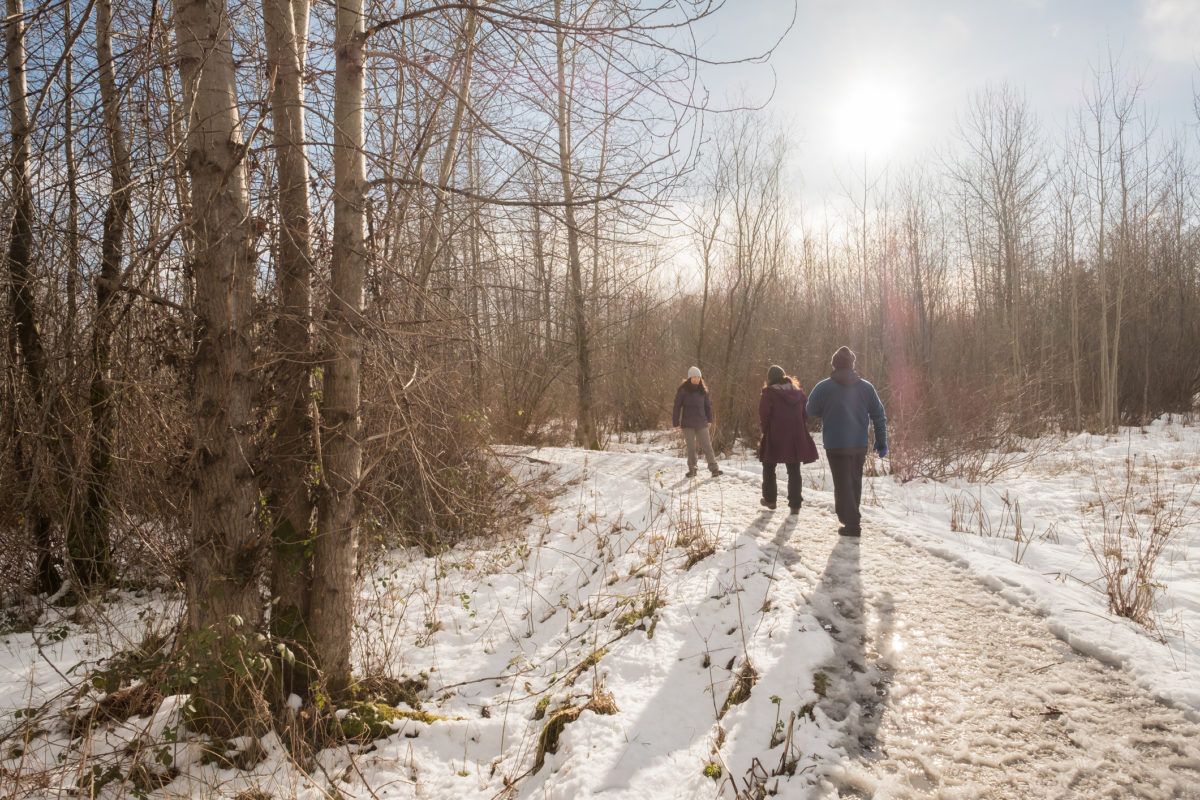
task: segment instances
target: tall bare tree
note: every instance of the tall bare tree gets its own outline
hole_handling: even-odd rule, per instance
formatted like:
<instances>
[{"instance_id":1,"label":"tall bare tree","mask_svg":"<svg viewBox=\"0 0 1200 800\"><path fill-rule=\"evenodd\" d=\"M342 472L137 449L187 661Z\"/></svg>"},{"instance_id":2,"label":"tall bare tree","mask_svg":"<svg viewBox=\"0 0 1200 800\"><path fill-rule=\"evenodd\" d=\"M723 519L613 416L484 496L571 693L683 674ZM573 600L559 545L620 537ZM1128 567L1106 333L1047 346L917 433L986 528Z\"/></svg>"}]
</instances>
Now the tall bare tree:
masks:
<instances>
[{"instance_id":1,"label":"tall bare tree","mask_svg":"<svg viewBox=\"0 0 1200 800\"><path fill-rule=\"evenodd\" d=\"M1126 312L1125 299L1130 270L1131 244L1134 233L1130 207L1135 189L1133 172L1136 152L1142 145L1136 127L1139 122L1136 116L1142 86L1137 80L1127 81L1115 59L1111 55L1106 68L1094 70L1093 79L1086 102L1087 110L1080 118L1084 151L1081 155L1087 182L1099 308L1097 317L1099 342L1099 424L1102 430L1113 430L1120 422L1119 396L1121 341Z\"/></svg>"},{"instance_id":2,"label":"tall bare tree","mask_svg":"<svg viewBox=\"0 0 1200 800\"><path fill-rule=\"evenodd\" d=\"M982 230L967 232L976 237L975 257L980 261L988 295L986 304L996 308L1009 345L1009 369L1018 380L1022 379L1026 364L1022 344L1024 271L1031 261L1029 249L1032 233L1031 227L1046 180L1046 174L1038 148L1037 130L1025 97L1006 84L996 88L988 88L973 98L965 121L959 132L960 141L966 146L966 156L951 169L964 201L969 204L971 216L979 221Z\"/></svg>"},{"instance_id":3,"label":"tall bare tree","mask_svg":"<svg viewBox=\"0 0 1200 800\"><path fill-rule=\"evenodd\" d=\"M570 97L574 77L572 69L569 84L568 71L570 51L562 9L562 0L554 0L556 88L556 113L558 167L563 201L563 213L567 242L567 292L573 332L576 379L576 444L589 447L598 445L598 435L593 408L592 344L589 337L587 307L583 282L579 227L576 218L571 133L572 122Z\"/></svg>"},{"instance_id":4,"label":"tall bare tree","mask_svg":"<svg viewBox=\"0 0 1200 800\"><path fill-rule=\"evenodd\" d=\"M223 736L240 729L253 710L238 677L263 617L259 583L265 543L256 523L255 481L252 474L250 321L253 299L253 275L245 153L238 104L229 15L223 0L176 0L176 32L180 75L188 114L186 163L191 186L194 274L195 351L192 361L192 413L195 426L192 469L191 555L187 583L188 624L196 645L206 651L214 668L205 670L196 695L199 723Z\"/></svg>"},{"instance_id":5,"label":"tall bare tree","mask_svg":"<svg viewBox=\"0 0 1200 800\"><path fill-rule=\"evenodd\" d=\"M350 682L350 633L352 629L359 526L355 497L361 475L360 402L363 343L363 290L366 267L364 125L363 91L366 51L362 0L345 0L337 8L335 37L334 158L334 223L330 294L326 325L329 344L324 359L323 404L321 410L321 447L323 457L315 542L311 629L319 667L323 670L330 691L338 695Z\"/></svg>"},{"instance_id":6,"label":"tall bare tree","mask_svg":"<svg viewBox=\"0 0 1200 800\"><path fill-rule=\"evenodd\" d=\"M723 422L713 439L719 450L729 445L749 421L744 405L736 400L745 380L761 372L760 365L746 364L753 333L758 330L759 312L782 273L789 256L787 239L790 220L783 177L789 148L785 138L753 112L739 112L723 120L712 142L712 150L704 179L709 195L726 210L713 237L717 243L714 257L717 268L715 287L720 296L721 340L714 339L715 356L709 356L717 368L714 377L721 381L717 406Z\"/></svg>"},{"instance_id":7,"label":"tall bare tree","mask_svg":"<svg viewBox=\"0 0 1200 800\"><path fill-rule=\"evenodd\" d=\"M1082 429L1084 422L1084 397L1083 374L1084 368L1081 307L1082 303L1081 268L1077 244L1081 190L1078 163L1069 153L1057 175L1054 187L1056 209L1055 220L1056 254L1061 266L1064 300L1068 310L1068 327L1067 332L1071 382L1071 407L1070 418L1075 429Z\"/></svg>"},{"instance_id":8,"label":"tall bare tree","mask_svg":"<svg viewBox=\"0 0 1200 800\"><path fill-rule=\"evenodd\" d=\"M316 470L315 420L313 415L312 290L313 262L303 67L309 4L303 0L264 0L262 8L268 64L272 80L269 85L278 190L279 222L275 258L278 299L274 384L277 409L271 455L265 474L272 532L271 593L274 605L271 612L271 634L304 651L312 649L307 632L312 574L310 544L314 506L308 484ZM303 668L297 676L296 664L309 664L306 651L298 662L286 658L280 662L284 691L304 696L311 678Z\"/></svg>"},{"instance_id":9,"label":"tall bare tree","mask_svg":"<svg viewBox=\"0 0 1200 800\"><path fill-rule=\"evenodd\" d=\"M120 282L132 185L131 162L120 109L119 89L116 80L112 42L112 0L97 0L95 21L98 77L110 163L110 194L104 220L100 270L95 283L96 308L91 341L91 372L89 403L92 425L89 441L89 467L86 508L81 524L79 543L73 547L86 567L89 580L97 582L110 580L112 571L108 545L109 513L109 491L114 459L115 414L110 379L117 292Z\"/></svg>"},{"instance_id":10,"label":"tall bare tree","mask_svg":"<svg viewBox=\"0 0 1200 800\"><path fill-rule=\"evenodd\" d=\"M6 60L11 132L10 176L13 208L7 256L12 320L28 387L34 428L44 430L49 420L46 354L38 324L34 259L34 203L31 170L31 130L27 97L25 38L25 15L22 0L6 0ZM18 460L26 525L37 554L37 590L55 592L61 583L51 545L53 515L43 494L46 437L44 433L31 439L23 437L18 440Z\"/></svg>"}]
</instances>

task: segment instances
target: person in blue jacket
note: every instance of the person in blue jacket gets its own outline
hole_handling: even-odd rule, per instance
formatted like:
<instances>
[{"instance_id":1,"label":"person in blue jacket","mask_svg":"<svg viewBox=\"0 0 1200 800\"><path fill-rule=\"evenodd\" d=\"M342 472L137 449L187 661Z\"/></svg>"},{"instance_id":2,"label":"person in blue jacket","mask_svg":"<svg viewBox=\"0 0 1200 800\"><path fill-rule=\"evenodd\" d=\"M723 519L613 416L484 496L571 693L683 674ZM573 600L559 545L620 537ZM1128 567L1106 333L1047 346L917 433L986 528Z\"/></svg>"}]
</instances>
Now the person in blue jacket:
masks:
<instances>
[{"instance_id":1,"label":"person in blue jacket","mask_svg":"<svg viewBox=\"0 0 1200 800\"><path fill-rule=\"evenodd\" d=\"M675 429L683 432L685 440L688 466L687 477L694 477L697 472L697 445L705 457L709 470L714 477L723 474L718 465L711 442L710 429L713 422L713 410L708 390L698 367L691 366L687 376L677 389L672 412L672 423Z\"/></svg>"},{"instance_id":2,"label":"person in blue jacket","mask_svg":"<svg viewBox=\"0 0 1200 800\"><path fill-rule=\"evenodd\" d=\"M885 410L875 388L855 371L856 356L848 347L842 346L832 355L832 375L817 384L809 397L806 410L809 417L822 419L822 439L828 460L834 488L836 512L842 527L838 530L842 535L859 536L861 532L861 516L860 511L862 474L869 443L869 423L874 427L874 448L881 458L887 455Z\"/></svg>"}]
</instances>

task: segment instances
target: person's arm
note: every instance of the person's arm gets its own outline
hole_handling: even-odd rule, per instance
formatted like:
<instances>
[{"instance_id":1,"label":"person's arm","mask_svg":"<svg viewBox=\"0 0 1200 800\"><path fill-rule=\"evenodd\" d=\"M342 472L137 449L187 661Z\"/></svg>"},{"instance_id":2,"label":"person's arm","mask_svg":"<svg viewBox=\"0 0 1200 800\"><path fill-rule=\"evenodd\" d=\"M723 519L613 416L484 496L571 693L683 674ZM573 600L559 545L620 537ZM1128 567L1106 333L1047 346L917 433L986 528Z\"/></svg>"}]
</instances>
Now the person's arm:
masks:
<instances>
[{"instance_id":1,"label":"person's arm","mask_svg":"<svg viewBox=\"0 0 1200 800\"><path fill-rule=\"evenodd\" d=\"M714 420L713 408L712 407L710 395L707 391L704 394L704 403L707 423L711 426Z\"/></svg>"},{"instance_id":2,"label":"person's arm","mask_svg":"<svg viewBox=\"0 0 1200 800\"><path fill-rule=\"evenodd\" d=\"M682 389L677 390L674 402L672 416L672 423L674 428L680 428L682 404L683 400Z\"/></svg>"},{"instance_id":3,"label":"person's arm","mask_svg":"<svg viewBox=\"0 0 1200 800\"><path fill-rule=\"evenodd\" d=\"M875 449L882 456L887 454L887 440L886 417L884 408L876 390L871 385L868 400L868 412L874 428L875 444Z\"/></svg>"},{"instance_id":4,"label":"person's arm","mask_svg":"<svg viewBox=\"0 0 1200 800\"><path fill-rule=\"evenodd\" d=\"M821 418L824 408L824 381L816 385L806 404L806 413L809 418Z\"/></svg>"}]
</instances>

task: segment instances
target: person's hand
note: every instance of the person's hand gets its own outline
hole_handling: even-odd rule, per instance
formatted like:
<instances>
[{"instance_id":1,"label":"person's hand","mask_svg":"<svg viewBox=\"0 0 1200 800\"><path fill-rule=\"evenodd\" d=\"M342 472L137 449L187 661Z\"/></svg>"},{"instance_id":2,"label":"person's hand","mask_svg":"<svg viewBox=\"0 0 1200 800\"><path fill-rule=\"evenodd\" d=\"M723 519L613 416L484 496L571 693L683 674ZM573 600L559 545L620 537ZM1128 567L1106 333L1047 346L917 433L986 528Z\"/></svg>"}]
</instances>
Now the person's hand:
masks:
<instances>
[{"instance_id":1,"label":"person's hand","mask_svg":"<svg viewBox=\"0 0 1200 800\"><path fill-rule=\"evenodd\" d=\"M681 430L681 427L679 426L675 426L674 430L678 432L679 431Z\"/></svg>"},{"instance_id":2,"label":"person's hand","mask_svg":"<svg viewBox=\"0 0 1200 800\"><path fill-rule=\"evenodd\" d=\"M882 444L876 443L875 449L879 457L883 458L887 456L888 449L886 444Z\"/></svg>"}]
</instances>

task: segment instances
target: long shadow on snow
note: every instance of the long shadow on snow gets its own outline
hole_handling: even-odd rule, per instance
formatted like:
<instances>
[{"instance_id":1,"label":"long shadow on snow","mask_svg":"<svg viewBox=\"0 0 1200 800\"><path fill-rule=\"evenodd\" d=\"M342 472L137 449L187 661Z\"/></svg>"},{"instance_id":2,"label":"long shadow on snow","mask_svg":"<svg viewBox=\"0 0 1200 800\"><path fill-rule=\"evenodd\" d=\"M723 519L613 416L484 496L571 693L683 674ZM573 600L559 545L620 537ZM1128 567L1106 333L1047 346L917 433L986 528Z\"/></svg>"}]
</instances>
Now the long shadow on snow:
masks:
<instances>
[{"instance_id":1,"label":"long shadow on snow","mask_svg":"<svg viewBox=\"0 0 1200 800\"><path fill-rule=\"evenodd\" d=\"M681 761L698 775L710 750L719 720L718 710L733 682L736 669L741 666L743 649L740 627L729 628L716 621L720 616L706 616L712 610L703 606L687 612L696 615L691 623L704 642L706 649L699 651L681 649L690 642L685 637L668 643L665 625L656 636L639 644L640 648L655 648L654 658L660 663L671 664L664 675L655 677L658 687L636 717L627 719L625 746L613 762L604 780L591 788L594 793L643 788L650 777L664 775L662 762ZM765 528L767 522L759 516L733 540L733 547L744 539L757 540ZM717 594L708 597L710 603L733 591L738 579L731 577L727 583L719 579L712 587ZM616 701L620 706L621 696L617 692ZM686 479L680 484L690 484L692 479ZM703 561L693 568L702 569Z\"/></svg>"},{"instance_id":2,"label":"long shadow on snow","mask_svg":"<svg viewBox=\"0 0 1200 800\"><path fill-rule=\"evenodd\" d=\"M873 637L867 626L868 607L863 589L860 550L863 541L858 537L838 536L809 601L811 611L835 642L835 655L824 671L827 679L820 707L827 717L840 724L843 736L842 745L849 756L872 758L878 754L876 736L887 702L892 670L879 656L878 643L885 640L892 628L893 605L890 593L880 593L872 606L879 617L878 631ZM780 558L786 566L803 561L800 552L788 542L790 531L782 525L774 542L780 547Z\"/></svg>"}]
</instances>

